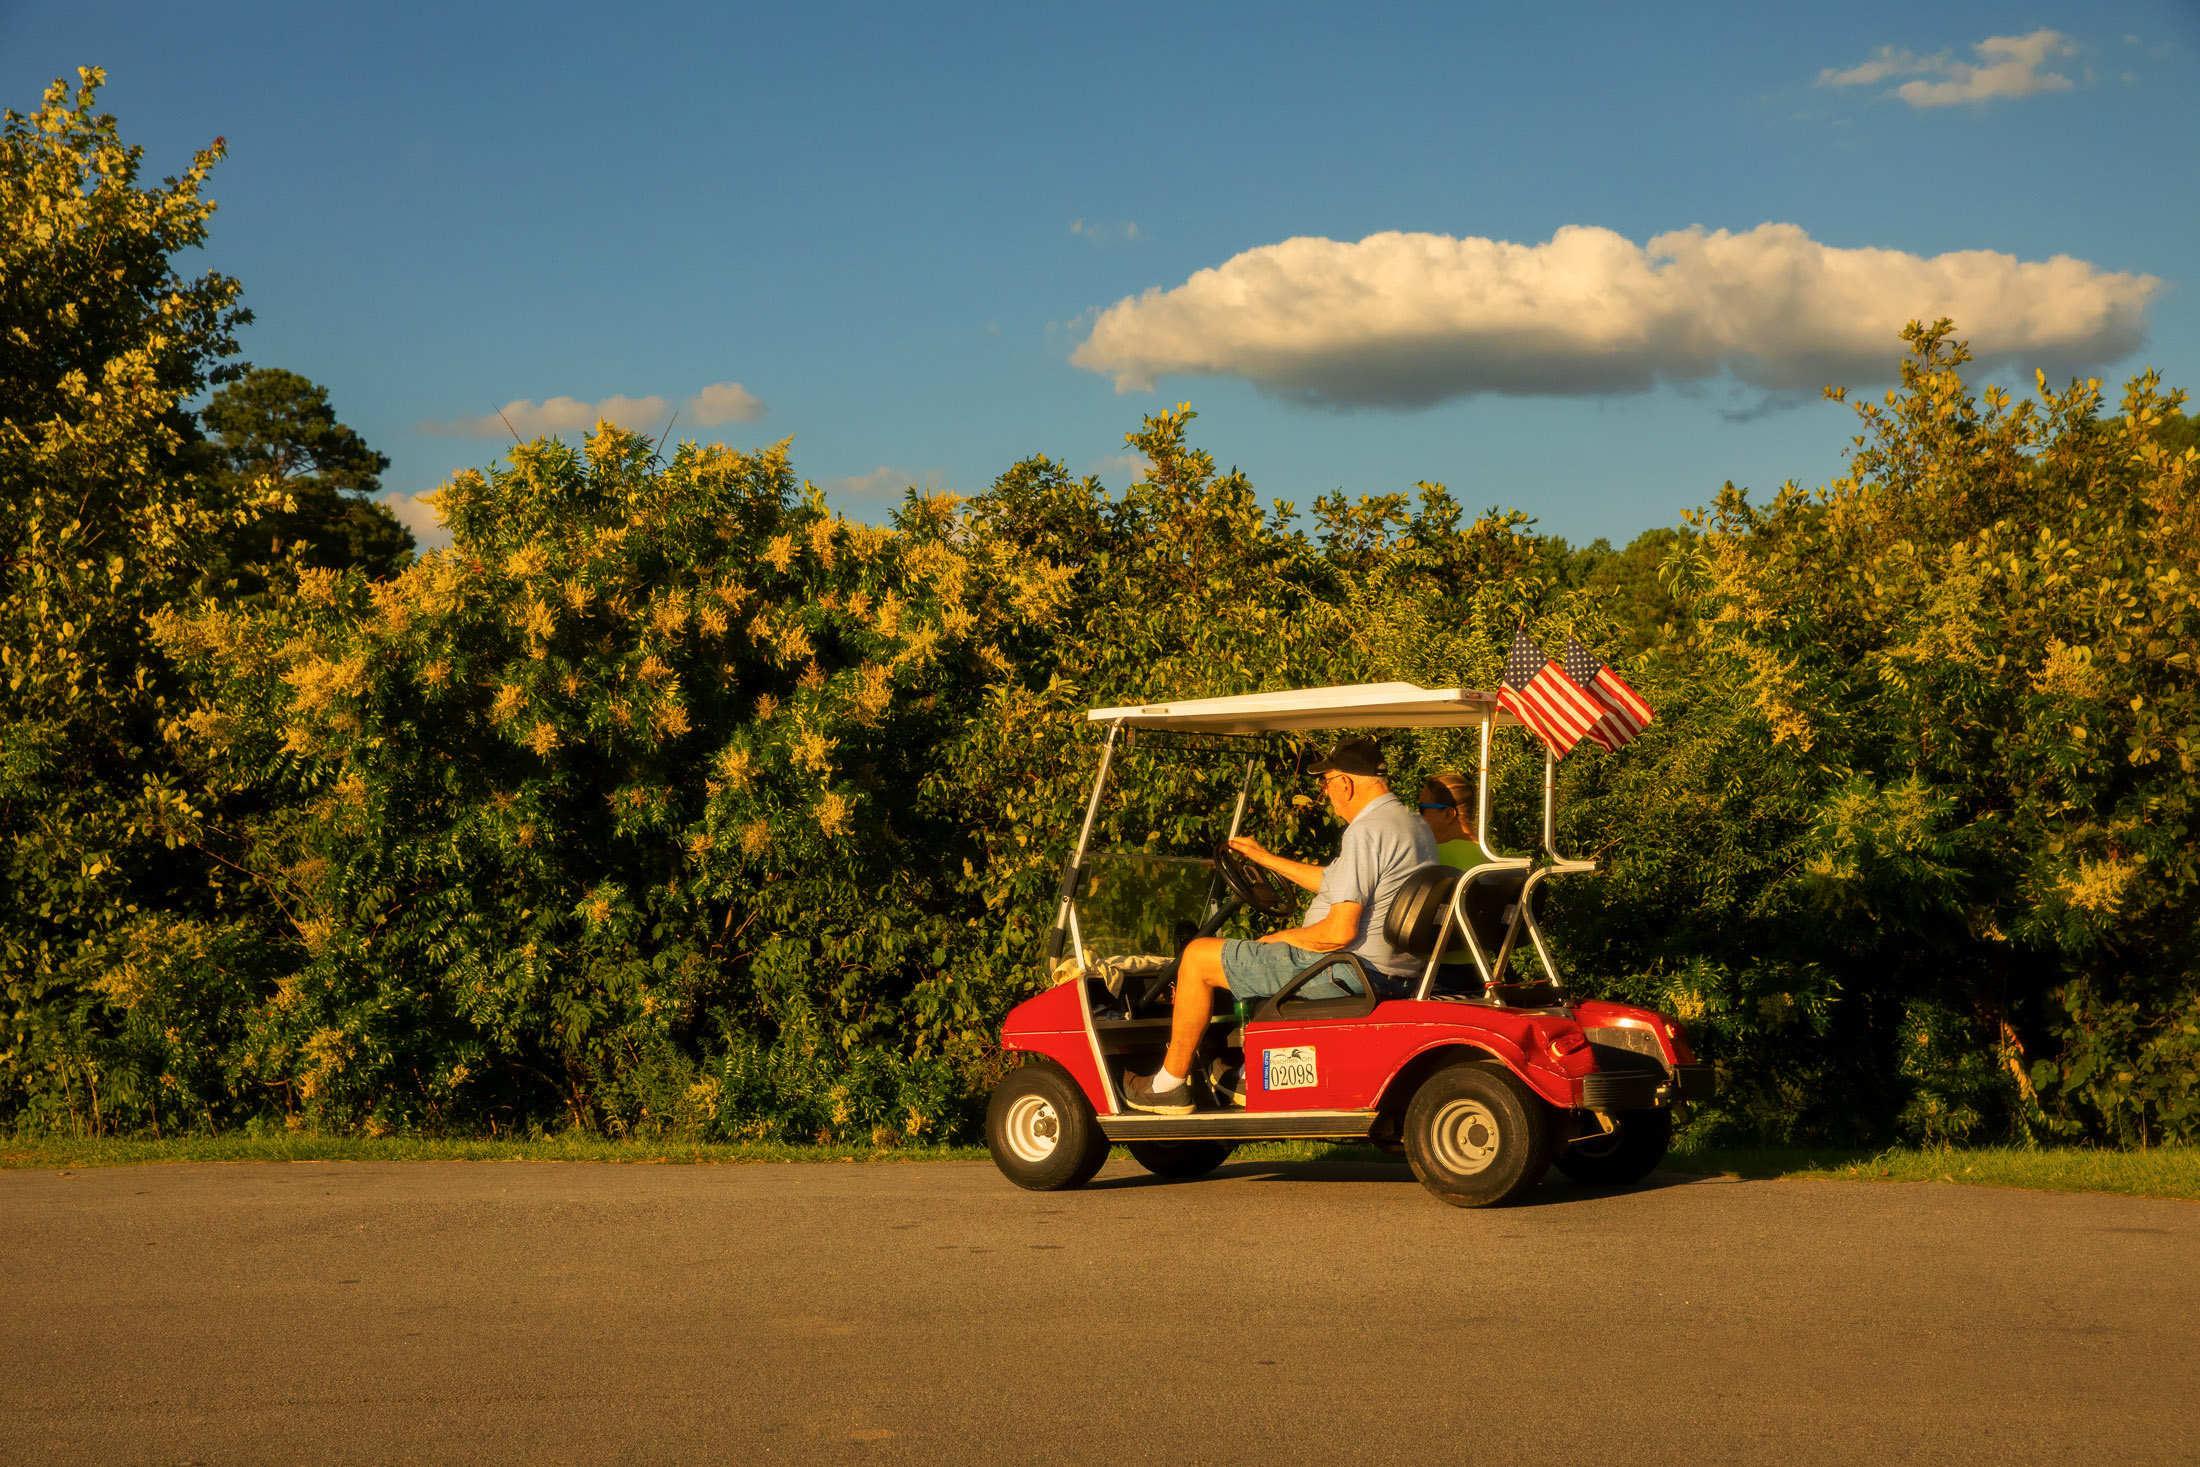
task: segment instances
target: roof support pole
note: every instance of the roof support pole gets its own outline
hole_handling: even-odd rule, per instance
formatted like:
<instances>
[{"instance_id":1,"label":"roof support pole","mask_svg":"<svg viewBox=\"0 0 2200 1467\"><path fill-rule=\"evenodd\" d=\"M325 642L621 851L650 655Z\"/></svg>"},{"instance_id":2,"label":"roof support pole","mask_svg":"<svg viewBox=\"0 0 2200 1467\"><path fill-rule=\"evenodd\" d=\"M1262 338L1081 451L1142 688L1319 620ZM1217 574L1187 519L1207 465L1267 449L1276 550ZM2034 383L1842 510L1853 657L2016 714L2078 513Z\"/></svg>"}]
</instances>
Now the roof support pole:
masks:
<instances>
[{"instance_id":1,"label":"roof support pole","mask_svg":"<svg viewBox=\"0 0 2200 1467\"><path fill-rule=\"evenodd\" d=\"M1247 758L1233 814L1225 840L1225 844L1239 836L1248 800L1250 783L1256 761L1252 758ZM1202 925L1212 919L1221 906L1223 885L1218 868L1210 883L1209 898Z\"/></svg>"},{"instance_id":2,"label":"roof support pole","mask_svg":"<svg viewBox=\"0 0 2200 1467\"><path fill-rule=\"evenodd\" d=\"M1056 918L1049 934L1045 951L1046 963L1050 971L1061 955L1064 939L1072 918L1072 906L1100 804L1103 798L1117 742L1124 724L1119 720L1109 725L1098 770L1076 847L1065 863Z\"/></svg>"},{"instance_id":3,"label":"roof support pole","mask_svg":"<svg viewBox=\"0 0 2200 1467\"><path fill-rule=\"evenodd\" d=\"M1484 982L1492 991L1512 946L1510 934L1497 955L1486 954L1465 916L1465 902L1474 873L1469 871L1454 886L1430 956L1414 996L1425 1000L1431 993L1444 954L1454 933L1463 937ZM1480 723L1475 841L1488 864L1517 870L1532 865L1533 856L1508 857L1497 854L1491 841L1491 763L1494 714Z\"/></svg>"},{"instance_id":4,"label":"roof support pole","mask_svg":"<svg viewBox=\"0 0 2200 1467\"><path fill-rule=\"evenodd\" d=\"M1543 844L1553 863L1552 875L1596 870L1595 860L1580 860L1565 858L1555 846L1556 768L1557 759L1547 748L1544 779Z\"/></svg>"},{"instance_id":5,"label":"roof support pole","mask_svg":"<svg viewBox=\"0 0 2200 1467\"><path fill-rule=\"evenodd\" d=\"M1555 813L1555 780L1556 758L1547 745L1543 786L1543 846L1554 860L1558 859L1554 843Z\"/></svg>"},{"instance_id":6,"label":"roof support pole","mask_svg":"<svg viewBox=\"0 0 2200 1467\"><path fill-rule=\"evenodd\" d=\"M1505 859L1497 856L1490 843L1490 822L1492 801L1490 783L1491 750L1494 719L1485 719L1480 726L1476 837L1477 843L1486 859L1493 862Z\"/></svg>"}]
</instances>

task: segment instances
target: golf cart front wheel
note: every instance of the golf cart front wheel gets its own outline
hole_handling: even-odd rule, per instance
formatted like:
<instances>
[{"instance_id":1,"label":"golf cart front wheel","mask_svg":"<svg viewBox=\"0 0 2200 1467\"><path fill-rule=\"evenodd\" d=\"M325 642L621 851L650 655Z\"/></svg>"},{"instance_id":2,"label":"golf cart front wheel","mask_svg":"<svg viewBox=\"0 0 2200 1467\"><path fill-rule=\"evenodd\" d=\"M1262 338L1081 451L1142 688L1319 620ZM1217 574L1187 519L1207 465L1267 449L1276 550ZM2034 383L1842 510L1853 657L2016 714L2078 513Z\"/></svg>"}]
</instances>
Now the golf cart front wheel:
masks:
<instances>
[{"instance_id":1,"label":"golf cart front wheel","mask_svg":"<svg viewBox=\"0 0 2200 1467\"><path fill-rule=\"evenodd\" d=\"M1082 1090L1056 1065L1038 1062L1012 1072L995 1087L987 1106L986 1131L989 1148L998 1168L1012 1183L1030 1190L1049 1191L1077 1188L1091 1179L1106 1160L1109 1145Z\"/></svg>"},{"instance_id":2,"label":"golf cart front wheel","mask_svg":"<svg viewBox=\"0 0 2200 1467\"><path fill-rule=\"evenodd\" d=\"M1537 1186L1549 1164L1549 1130L1544 1106L1508 1071L1492 1063L1471 1062L1452 1065L1429 1076L1407 1107L1403 1132L1407 1158L1416 1176L1430 1192L1451 1205L1466 1208L1500 1205L1515 1200Z\"/></svg>"},{"instance_id":3,"label":"golf cart front wheel","mask_svg":"<svg viewBox=\"0 0 2200 1467\"><path fill-rule=\"evenodd\" d=\"M1153 1175L1174 1180L1191 1180L1207 1175L1223 1163L1234 1149L1230 1145L1212 1141L1192 1140L1175 1142L1146 1141L1128 1143L1128 1149L1133 1159Z\"/></svg>"}]
</instances>

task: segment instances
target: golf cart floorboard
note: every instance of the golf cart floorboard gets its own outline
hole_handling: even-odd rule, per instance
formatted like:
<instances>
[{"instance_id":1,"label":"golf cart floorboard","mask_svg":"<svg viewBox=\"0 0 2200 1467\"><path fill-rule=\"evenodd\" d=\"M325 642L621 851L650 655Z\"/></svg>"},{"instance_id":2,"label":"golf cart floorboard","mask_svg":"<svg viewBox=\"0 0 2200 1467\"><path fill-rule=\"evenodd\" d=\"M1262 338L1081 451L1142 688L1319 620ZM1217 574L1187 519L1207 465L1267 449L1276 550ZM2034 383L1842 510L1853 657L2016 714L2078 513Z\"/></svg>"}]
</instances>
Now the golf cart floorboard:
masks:
<instances>
[{"instance_id":1,"label":"golf cart floorboard","mask_svg":"<svg viewBox=\"0 0 2200 1467\"><path fill-rule=\"evenodd\" d=\"M1098 1117L1099 1128L1111 1142L1162 1140L1347 1139L1367 1137L1376 1119L1375 1111L1319 1111L1252 1113L1235 1109L1199 1112L1178 1116L1131 1114Z\"/></svg>"}]
</instances>

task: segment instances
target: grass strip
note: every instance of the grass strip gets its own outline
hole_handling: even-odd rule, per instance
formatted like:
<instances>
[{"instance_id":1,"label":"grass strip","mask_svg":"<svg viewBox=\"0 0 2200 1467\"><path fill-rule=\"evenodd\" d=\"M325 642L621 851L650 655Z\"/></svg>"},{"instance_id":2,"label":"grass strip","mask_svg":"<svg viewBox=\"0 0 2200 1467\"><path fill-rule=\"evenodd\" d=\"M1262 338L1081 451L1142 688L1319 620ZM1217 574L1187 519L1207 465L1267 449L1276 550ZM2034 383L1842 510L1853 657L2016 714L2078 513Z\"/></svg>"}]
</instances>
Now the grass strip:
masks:
<instances>
[{"instance_id":1,"label":"grass strip","mask_svg":"<svg viewBox=\"0 0 2200 1467\"><path fill-rule=\"evenodd\" d=\"M281 1163L495 1161L637 1164L902 1162L985 1159L989 1152L979 1147L908 1146L900 1147L792 1145L766 1142L706 1143L612 1139L582 1136L556 1136L538 1139L464 1139L217 1135L160 1140L92 1138L18 1137L0 1140L0 1168L77 1168L160 1163Z\"/></svg>"},{"instance_id":2,"label":"grass strip","mask_svg":"<svg viewBox=\"0 0 2200 1467\"><path fill-rule=\"evenodd\" d=\"M1799 1148L1688 1147L1684 1142L1667 1158L1666 1171L1759 1178L1950 1183L2035 1190L2108 1193L2169 1199L2200 1200L2200 1147L2179 1144L2132 1151L2085 1148L2028 1149L2015 1147L1861 1150Z\"/></svg>"},{"instance_id":3,"label":"grass strip","mask_svg":"<svg viewBox=\"0 0 2200 1467\"><path fill-rule=\"evenodd\" d=\"M635 1164L895 1163L986 1160L985 1148L965 1146L828 1146L769 1143L682 1143L569 1136L513 1140L221 1135L158 1140L30 1136L0 1139L0 1169L64 1169L160 1163L288 1163L486 1161ZM1665 1171L1762 1179L1928 1182L2200 1200L2200 1146L2167 1146L2142 1150L1982 1148L1959 1150L1919 1149L1756 1148L1688 1145L1684 1139L1665 1162ZM1232 1160L1257 1163L1332 1162L1403 1163L1374 1148L1314 1141L1276 1141L1242 1144Z\"/></svg>"}]
</instances>

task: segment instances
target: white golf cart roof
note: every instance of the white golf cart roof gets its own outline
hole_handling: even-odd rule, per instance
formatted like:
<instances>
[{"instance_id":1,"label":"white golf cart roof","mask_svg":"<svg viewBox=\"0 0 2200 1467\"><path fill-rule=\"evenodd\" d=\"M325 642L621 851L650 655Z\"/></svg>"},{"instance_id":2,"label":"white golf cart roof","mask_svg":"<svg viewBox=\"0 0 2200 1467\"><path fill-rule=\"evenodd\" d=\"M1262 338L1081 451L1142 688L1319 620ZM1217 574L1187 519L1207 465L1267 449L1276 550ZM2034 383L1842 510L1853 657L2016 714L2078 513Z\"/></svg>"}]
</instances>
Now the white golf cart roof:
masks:
<instances>
[{"instance_id":1,"label":"white golf cart roof","mask_svg":"<svg viewBox=\"0 0 2200 1467\"><path fill-rule=\"evenodd\" d=\"M1516 727L1519 720L1495 707L1495 692L1457 688L1427 689L1408 682L1386 682L1236 695L1216 698L1091 709L1088 721L1142 728L1193 730L1236 734L1363 727L1419 728L1430 727Z\"/></svg>"}]
</instances>

